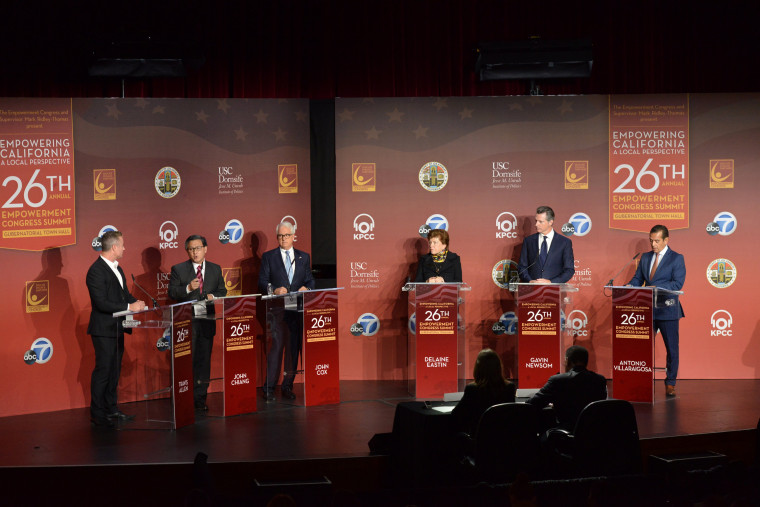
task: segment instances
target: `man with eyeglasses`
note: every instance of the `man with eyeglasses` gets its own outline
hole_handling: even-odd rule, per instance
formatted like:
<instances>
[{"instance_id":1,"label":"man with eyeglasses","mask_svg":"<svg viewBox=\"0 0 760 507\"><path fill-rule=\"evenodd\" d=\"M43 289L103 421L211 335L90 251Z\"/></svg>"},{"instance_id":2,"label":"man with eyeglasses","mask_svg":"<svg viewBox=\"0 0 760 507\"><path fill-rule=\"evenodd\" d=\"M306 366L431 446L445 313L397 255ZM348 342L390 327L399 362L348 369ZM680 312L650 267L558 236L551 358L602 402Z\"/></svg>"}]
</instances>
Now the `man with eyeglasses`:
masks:
<instances>
[{"instance_id":1,"label":"man with eyeglasses","mask_svg":"<svg viewBox=\"0 0 760 507\"><path fill-rule=\"evenodd\" d=\"M266 295L270 284L274 295L281 295L293 292L314 289L315 283L311 270L309 254L293 248L295 226L288 221L277 224L276 235L279 247L263 253L258 283L258 291ZM275 401L274 388L280 375L280 367L283 361L283 351L287 349L285 356L285 373L282 384L282 397L291 401L296 397L292 390L301 346L302 322L298 312L285 310L284 319L289 331L287 348L277 325L272 326L272 343L267 355L267 379L263 388L265 401Z\"/></svg>"},{"instance_id":2,"label":"man with eyeglasses","mask_svg":"<svg viewBox=\"0 0 760 507\"><path fill-rule=\"evenodd\" d=\"M206 399L210 375L211 352L216 331L216 322L214 318L214 305L207 303L217 297L225 297L227 292L220 265L206 261L207 245L206 238L200 235L190 235L185 242L185 249L190 259L172 267L169 288L169 296L177 302L198 301L193 307L192 334L192 349L194 388L194 404L197 411L207 411Z\"/></svg>"}]
</instances>

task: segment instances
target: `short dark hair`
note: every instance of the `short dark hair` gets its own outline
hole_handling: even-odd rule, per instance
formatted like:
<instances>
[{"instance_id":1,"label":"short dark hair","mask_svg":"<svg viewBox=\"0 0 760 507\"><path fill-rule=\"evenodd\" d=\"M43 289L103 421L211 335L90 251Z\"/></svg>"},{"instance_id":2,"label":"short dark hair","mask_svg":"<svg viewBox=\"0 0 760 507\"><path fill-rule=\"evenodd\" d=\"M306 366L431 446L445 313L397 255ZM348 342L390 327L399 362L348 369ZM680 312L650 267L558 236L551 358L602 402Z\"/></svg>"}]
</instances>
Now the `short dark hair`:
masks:
<instances>
[{"instance_id":1,"label":"short dark hair","mask_svg":"<svg viewBox=\"0 0 760 507\"><path fill-rule=\"evenodd\" d=\"M653 226L651 230L650 229L650 234L655 234L659 232L663 233L662 234L662 239L668 238L669 236L669 232L666 226L664 225L659 224L654 226Z\"/></svg>"},{"instance_id":2,"label":"short dark hair","mask_svg":"<svg viewBox=\"0 0 760 507\"><path fill-rule=\"evenodd\" d=\"M440 242L448 248L449 244L449 235L447 231L442 229L432 229L428 234L427 238L430 240L433 238L438 238Z\"/></svg>"},{"instance_id":3,"label":"short dark hair","mask_svg":"<svg viewBox=\"0 0 760 507\"><path fill-rule=\"evenodd\" d=\"M547 206L539 206L536 211L536 214L540 214L545 213L546 215L547 221L552 221L555 219L555 215L553 210L551 207Z\"/></svg>"},{"instance_id":4,"label":"short dark hair","mask_svg":"<svg viewBox=\"0 0 760 507\"><path fill-rule=\"evenodd\" d=\"M206 247L207 245L207 241L205 237L201 235L191 235L186 239L185 244L185 249L187 249L190 242L192 241L199 240L201 241L203 246Z\"/></svg>"},{"instance_id":5,"label":"short dark hair","mask_svg":"<svg viewBox=\"0 0 760 507\"><path fill-rule=\"evenodd\" d=\"M122 232L113 230L115 231L109 231L103 234L101 238L101 248L104 253L110 250L114 244L118 243L118 239L122 237Z\"/></svg>"},{"instance_id":6,"label":"short dark hair","mask_svg":"<svg viewBox=\"0 0 760 507\"><path fill-rule=\"evenodd\" d=\"M567 349L565 356L569 364L575 366L580 366L587 367L589 359L589 355L588 350L584 347L577 345L573 345Z\"/></svg>"}]
</instances>

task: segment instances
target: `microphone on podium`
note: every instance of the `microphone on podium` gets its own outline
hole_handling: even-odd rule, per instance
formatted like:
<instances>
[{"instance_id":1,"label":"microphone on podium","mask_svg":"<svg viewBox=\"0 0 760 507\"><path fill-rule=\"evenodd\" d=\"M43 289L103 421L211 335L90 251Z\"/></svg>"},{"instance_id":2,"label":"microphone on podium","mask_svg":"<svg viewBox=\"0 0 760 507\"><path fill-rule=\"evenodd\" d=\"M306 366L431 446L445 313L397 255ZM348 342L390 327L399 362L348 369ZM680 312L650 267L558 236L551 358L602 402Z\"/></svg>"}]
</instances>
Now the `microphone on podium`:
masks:
<instances>
[{"instance_id":1,"label":"microphone on podium","mask_svg":"<svg viewBox=\"0 0 760 507\"><path fill-rule=\"evenodd\" d=\"M620 271L611 278L605 286L606 287L613 286L614 284L614 279L618 276L627 268L629 264L637 258L639 257L640 253L640 252L635 254L631 260L627 262L626 263Z\"/></svg>"},{"instance_id":2,"label":"microphone on podium","mask_svg":"<svg viewBox=\"0 0 760 507\"><path fill-rule=\"evenodd\" d=\"M534 265L538 262L538 255L535 260L530 264L521 270L519 270L517 274L514 278L509 280L509 291L514 293L517 289L516 286L520 279L521 275L530 269Z\"/></svg>"},{"instance_id":3,"label":"microphone on podium","mask_svg":"<svg viewBox=\"0 0 760 507\"><path fill-rule=\"evenodd\" d=\"M159 307L157 300L142 287L137 283L134 274L131 274L132 280L133 280L133 284L137 287L148 296L151 300L153 304L153 309L158 309Z\"/></svg>"}]
</instances>

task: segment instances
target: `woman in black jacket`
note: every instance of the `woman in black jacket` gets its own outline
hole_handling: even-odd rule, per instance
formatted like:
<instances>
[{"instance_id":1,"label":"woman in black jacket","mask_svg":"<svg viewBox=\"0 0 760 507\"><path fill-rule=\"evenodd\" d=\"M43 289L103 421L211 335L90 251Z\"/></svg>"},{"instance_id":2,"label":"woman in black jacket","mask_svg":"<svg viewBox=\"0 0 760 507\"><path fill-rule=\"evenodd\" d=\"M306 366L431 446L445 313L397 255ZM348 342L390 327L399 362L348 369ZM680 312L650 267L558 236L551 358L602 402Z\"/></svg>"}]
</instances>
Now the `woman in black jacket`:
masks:
<instances>
[{"instance_id":1,"label":"woman in black jacket","mask_svg":"<svg viewBox=\"0 0 760 507\"><path fill-rule=\"evenodd\" d=\"M447 231L439 229L432 229L428 235L428 240L430 249L430 253L421 257L418 266L415 282L420 283L441 283L462 282L462 270L459 256L455 253L448 251L449 239L449 235Z\"/></svg>"}]
</instances>

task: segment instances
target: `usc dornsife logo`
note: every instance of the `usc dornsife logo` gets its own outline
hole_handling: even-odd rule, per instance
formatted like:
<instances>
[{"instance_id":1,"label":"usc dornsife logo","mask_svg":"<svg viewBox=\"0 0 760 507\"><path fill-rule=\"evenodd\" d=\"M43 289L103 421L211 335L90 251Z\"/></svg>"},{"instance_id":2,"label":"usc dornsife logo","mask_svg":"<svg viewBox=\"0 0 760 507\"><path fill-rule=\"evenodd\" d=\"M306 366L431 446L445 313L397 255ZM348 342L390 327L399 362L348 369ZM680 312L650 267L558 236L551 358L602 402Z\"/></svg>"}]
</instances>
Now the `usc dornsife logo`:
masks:
<instances>
[{"instance_id":1,"label":"usc dornsife logo","mask_svg":"<svg viewBox=\"0 0 760 507\"><path fill-rule=\"evenodd\" d=\"M49 280L38 280L36 281L30 281L26 282L25 296L26 304L26 313L30 313L45 312L49 311Z\"/></svg>"},{"instance_id":2,"label":"usc dornsife logo","mask_svg":"<svg viewBox=\"0 0 760 507\"><path fill-rule=\"evenodd\" d=\"M94 169L93 172L94 185L93 189L94 193L94 200L116 200L116 169Z\"/></svg>"},{"instance_id":3,"label":"usc dornsife logo","mask_svg":"<svg viewBox=\"0 0 760 507\"><path fill-rule=\"evenodd\" d=\"M709 179L711 189L718 188L734 188L734 159L717 159L715 160L710 160Z\"/></svg>"},{"instance_id":4,"label":"usc dornsife logo","mask_svg":"<svg viewBox=\"0 0 760 507\"><path fill-rule=\"evenodd\" d=\"M352 163L352 192L372 192L376 191L376 163Z\"/></svg>"},{"instance_id":5,"label":"usc dornsife logo","mask_svg":"<svg viewBox=\"0 0 760 507\"><path fill-rule=\"evenodd\" d=\"M565 179L565 189L588 189L589 173L588 161L565 161L565 167L564 171Z\"/></svg>"},{"instance_id":6,"label":"usc dornsife logo","mask_svg":"<svg viewBox=\"0 0 760 507\"><path fill-rule=\"evenodd\" d=\"M278 193L282 194L285 193L298 193L298 175L297 164L288 164L284 165L278 165Z\"/></svg>"}]
</instances>

